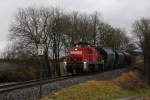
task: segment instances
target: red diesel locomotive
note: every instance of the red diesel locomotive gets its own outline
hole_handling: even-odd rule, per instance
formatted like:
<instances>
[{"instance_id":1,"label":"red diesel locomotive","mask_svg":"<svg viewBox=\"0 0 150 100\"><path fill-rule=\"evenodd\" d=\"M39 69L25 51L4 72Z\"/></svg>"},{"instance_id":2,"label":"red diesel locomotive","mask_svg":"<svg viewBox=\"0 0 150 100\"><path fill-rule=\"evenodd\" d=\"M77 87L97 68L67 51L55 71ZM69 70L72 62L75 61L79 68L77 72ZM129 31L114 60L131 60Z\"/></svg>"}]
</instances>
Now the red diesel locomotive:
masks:
<instances>
[{"instance_id":1,"label":"red diesel locomotive","mask_svg":"<svg viewBox=\"0 0 150 100\"><path fill-rule=\"evenodd\" d=\"M67 58L65 62L64 63L64 64L66 71L73 74L76 73L99 71L111 69L115 68L113 67L118 65L116 65L117 63L120 67L119 63L120 65L119 61L123 61L119 59L125 59L125 55L123 56L121 55L109 48L102 48L91 46L90 44L81 42L79 43L78 43L73 47L68 49L67 56ZM117 61L116 59L117 56ZM125 52L124 54L126 54Z\"/></svg>"}]
</instances>

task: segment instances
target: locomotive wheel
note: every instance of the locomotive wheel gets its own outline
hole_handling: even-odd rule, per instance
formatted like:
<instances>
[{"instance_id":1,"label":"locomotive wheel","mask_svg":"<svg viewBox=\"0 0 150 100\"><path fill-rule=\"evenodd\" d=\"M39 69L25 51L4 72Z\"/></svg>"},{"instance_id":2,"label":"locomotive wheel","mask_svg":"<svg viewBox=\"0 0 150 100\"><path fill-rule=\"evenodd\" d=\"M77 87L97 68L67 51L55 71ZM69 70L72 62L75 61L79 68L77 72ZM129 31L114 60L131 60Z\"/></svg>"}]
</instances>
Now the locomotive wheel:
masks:
<instances>
[{"instance_id":1,"label":"locomotive wheel","mask_svg":"<svg viewBox=\"0 0 150 100\"><path fill-rule=\"evenodd\" d=\"M76 70L77 74L82 74L83 72L83 65L78 65Z\"/></svg>"},{"instance_id":2,"label":"locomotive wheel","mask_svg":"<svg viewBox=\"0 0 150 100\"><path fill-rule=\"evenodd\" d=\"M76 70L74 69L73 69L70 71L72 75L75 75L76 74Z\"/></svg>"},{"instance_id":3,"label":"locomotive wheel","mask_svg":"<svg viewBox=\"0 0 150 100\"><path fill-rule=\"evenodd\" d=\"M105 66L106 65L102 64L101 67L102 72L104 72Z\"/></svg>"},{"instance_id":4,"label":"locomotive wheel","mask_svg":"<svg viewBox=\"0 0 150 100\"><path fill-rule=\"evenodd\" d=\"M78 74L82 74L82 73L81 69L77 69L76 72Z\"/></svg>"},{"instance_id":5,"label":"locomotive wheel","mask_svg":"<svg viewBox=\"0 0 150 100\"><path fill-rule=\"evenodd\" d=\"M80 70L77 66L76 73L79 74L80 72Z\"/></svg>"},{"instance_id":6,"label":"locomotive wheel","mask_svg":"<svg viewBox=\"0 0 150 100\"><path fill-rule=\"evenodd\" d=\"M94 72L95 70L95 66L93 64L89 64L88 68L89 66L89 72Z\"/></svg>"},{"instance_id":7,"label":"locomotive wheel","mask_svg":"<svg viewBox=\"0 0 150 100\"><path fill-rule=\"evenodd\" d=\"M99 72L100 70L100 68L98 64L95 64L95 72Z\"/></svg>"},{"instance_id":8,"label":"locomotive wheel","mask_svg":"<svg viewBox=\"0 0 150 100\"><path fill-rule=\"evenodd\" d=\"M71 68L70 72L73 76L73 70Z\"/></svg>"},{"instance_id":9,"label":"locomotive wheel","mask_svg":"<svg viewBox=\"0 0 150 100\"><path fill-rule=\"evenodd\" d=\"M98 71L101 72L103 71L103 66L100 64L98 64Z\"/></svg>"}]
</instances>

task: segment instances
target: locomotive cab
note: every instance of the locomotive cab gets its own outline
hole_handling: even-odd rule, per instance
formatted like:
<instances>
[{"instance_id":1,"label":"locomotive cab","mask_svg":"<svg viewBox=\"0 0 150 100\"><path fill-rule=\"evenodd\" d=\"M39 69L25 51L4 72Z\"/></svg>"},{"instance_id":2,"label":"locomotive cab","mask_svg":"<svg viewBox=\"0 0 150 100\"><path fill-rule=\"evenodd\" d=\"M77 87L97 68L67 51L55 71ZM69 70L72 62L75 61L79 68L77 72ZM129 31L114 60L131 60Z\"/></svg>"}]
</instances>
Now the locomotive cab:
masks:
<instances>
[{"instance_id":1,"label":"locomotive cab","mask_svg":"<svg viewBox=\"0 0 150 100\"><path fill-rule=\"evenodd\" d=\"M97 50L89 44L85 43L79 43L75 45L75 47L68 49L67 56L67 61L65 63L67 64L65 64L67 72L69 72L73 73L75 71L77 73L83 72L84 71L88 71L90 70L89 65L96 64L99 62L99 58L98 58L99 56Z\"/></svg>"}]
</instances>

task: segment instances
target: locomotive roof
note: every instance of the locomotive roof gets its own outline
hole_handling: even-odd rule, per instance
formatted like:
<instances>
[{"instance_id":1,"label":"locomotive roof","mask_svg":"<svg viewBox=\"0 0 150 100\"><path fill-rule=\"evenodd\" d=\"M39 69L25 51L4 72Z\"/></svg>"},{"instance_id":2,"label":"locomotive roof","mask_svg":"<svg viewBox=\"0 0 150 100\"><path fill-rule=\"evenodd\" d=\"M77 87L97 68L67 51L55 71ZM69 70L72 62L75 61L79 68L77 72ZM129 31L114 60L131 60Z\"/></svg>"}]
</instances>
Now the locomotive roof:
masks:
<instances>
[{"instance_id":1,"label":"locomotive roof","mask_svg":"<svg viewBox=\"0 0 150 100\"><path fill-rule=\"evenodd\" d=\"M77 43L73 44L75 45L92 45L90 43L84 42L79 42Z\"/></svg>"}]
</instances>

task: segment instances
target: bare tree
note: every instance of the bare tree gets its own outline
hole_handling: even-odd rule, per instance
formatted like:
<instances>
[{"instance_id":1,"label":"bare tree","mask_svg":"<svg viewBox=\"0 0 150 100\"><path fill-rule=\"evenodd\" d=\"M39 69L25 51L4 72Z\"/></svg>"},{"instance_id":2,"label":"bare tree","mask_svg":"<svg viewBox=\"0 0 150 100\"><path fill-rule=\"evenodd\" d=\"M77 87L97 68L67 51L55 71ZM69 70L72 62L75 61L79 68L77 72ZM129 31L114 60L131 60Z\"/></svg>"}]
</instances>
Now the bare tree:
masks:
<instances>
[{"instance_id":1,"label":"bare tree","mask_svg":"<svg viewBox=\"0 0 150 100\"><path fill-rule=\"evenodd\" d=\"M47 67L47 73L49 77L50 75L50 66L48 56L48 50L51 39L49 35L50 35L51 31L51 26L52 28L51 21L51 13L54 12L49 10L49 9L44 8L38 9L32 8L29 8L25 9L20 9L16 15L16 17L14 21L11 25L10 32L11 32L10 36L13 40L17 41L16 40L20 42L20 44L21 48L26 49L30 49L33 54L37 55L38 44L43 44L45 48L44 59L45 59L45 63Z\"/></svg>"},{"instance_id":2,"label":"bare tree","mask_svg":"<svg viewBox=\"0 0 150 100\"><path fill-rule=\"evenodd\" d=\"M93 43L94 45L98 45L97 40L98 36L97 38L98 28L100 24L101 23L102 23L100 19L100 13L96 12L92 14L91 15L91 32L92 30L91 34L93 35Z\"/></svg>"},{"instance_id":3,"label":"bare tree","mask_svg":"<svg viewBox=\"0 0 150 100\"><path fill-rule=\"evenodd\" d=\"M133 29L137 38L138 38L141 49L142 48L144 56L144 60L145 72L145 78L147 83L150 82L150 66L149 68L150 64L150 51L149 53L150 49L150 44L149 46L150 40L150 19L147 19L143 18L141 19L136 21L133 26Z\"/></svg>"},{"instance_id":4,"label":"bare tree","mask_svg":"<svg viewBox=\"0 0 150 100\"><path fill-rule=\"evenodd\" d=\"M60 71L60 63L59 65L60 61L59 62L60 55L60 51L62 47L63 43L62 42L63 35L65 31L65 24L66 26L65 22L66 23L65 21L67 20L66 17L61 9L56 8L54 9L53 18L51 19L53 24L51 36L52 40L50 46L52 51L52 55L54 62L54 66L56 70L57 75L59 76L61 74Z\"/></svg>"},{"instance_id":5,"label":"bare tree","mask_svg":"<svg viewBox=\"0 0 150 100\"><path fill-rule=\"evenodd\" d=\"M115 28L108 24L103 22L100 22L98 26L97 39L96 38L97 44L98 46L107 47L109 47L113 49L124 50L122 49L126 50L126 48L128 45L130 41L129 40L128 35L127 37L126 32L119 28Z\"/></svg>"}]
</instances>

